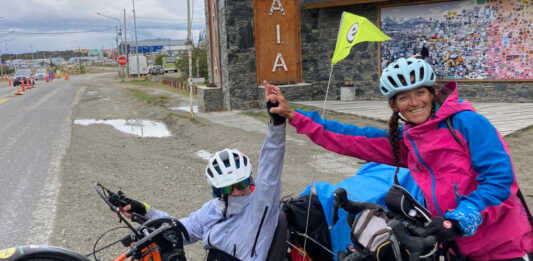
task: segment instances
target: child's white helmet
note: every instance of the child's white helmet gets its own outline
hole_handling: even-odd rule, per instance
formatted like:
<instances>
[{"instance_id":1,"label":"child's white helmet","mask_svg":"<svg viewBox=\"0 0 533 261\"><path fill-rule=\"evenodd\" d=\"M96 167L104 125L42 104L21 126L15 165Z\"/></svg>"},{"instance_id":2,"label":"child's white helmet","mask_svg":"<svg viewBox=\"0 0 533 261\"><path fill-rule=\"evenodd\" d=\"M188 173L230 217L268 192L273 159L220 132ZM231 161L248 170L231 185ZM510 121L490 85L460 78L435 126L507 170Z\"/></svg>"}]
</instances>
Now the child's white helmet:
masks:
<instances>
[{"instance_id":1,"label":"child's white helmet","mask_svg":"<svg viewBox=\"0 0 533 261\"><path fill-rule=\"evenodd\" d=\"M209 160L205 173L209 184L215 188L223 188L237 183L250 177L252 172L252 165L247 156L236 149L226 149L216 152Z\"/></svg>"}]
</instances>

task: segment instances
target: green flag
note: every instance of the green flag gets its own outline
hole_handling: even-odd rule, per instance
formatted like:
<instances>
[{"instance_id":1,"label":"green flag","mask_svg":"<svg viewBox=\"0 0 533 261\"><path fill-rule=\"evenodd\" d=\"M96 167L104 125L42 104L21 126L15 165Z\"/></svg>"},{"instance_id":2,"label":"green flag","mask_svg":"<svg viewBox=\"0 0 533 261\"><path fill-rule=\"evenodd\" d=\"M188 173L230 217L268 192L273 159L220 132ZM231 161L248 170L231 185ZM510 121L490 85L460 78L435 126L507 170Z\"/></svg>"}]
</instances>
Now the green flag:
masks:
<instances>
[{"instance_id":1,"label":"green flag","mask_svg":"<svg viewBox=\"0 0 533 261\"><path fill-rule=\"evenodd\" d=\"M341 18L337 41L331 64L335 64L348 56L352 47L359 42L370 41L383 41L391 39L372 23L364 17L358 16L344 11Z\"/></svg>"}]
</instances>

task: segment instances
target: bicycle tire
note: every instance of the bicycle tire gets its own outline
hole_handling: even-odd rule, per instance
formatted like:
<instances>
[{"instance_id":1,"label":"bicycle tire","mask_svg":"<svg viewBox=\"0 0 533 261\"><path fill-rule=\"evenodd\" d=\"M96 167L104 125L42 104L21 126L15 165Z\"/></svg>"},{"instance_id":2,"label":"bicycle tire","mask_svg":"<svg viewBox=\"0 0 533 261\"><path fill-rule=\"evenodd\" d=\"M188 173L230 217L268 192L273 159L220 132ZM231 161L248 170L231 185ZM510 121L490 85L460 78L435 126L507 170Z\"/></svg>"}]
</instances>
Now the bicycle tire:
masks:
<instances>
[{"instance_id":1,"label":"bicycle tire","mask_svg":"<svg viewBox=\"0 0 533 261\"><path fill-rule=\"evenodd\" d=\"M20 260L23 261L64 261L67 260L62 257L61 258L55 257L41 257L35 256L37 257L30 257L22 259Z\"/></svg>"},{"instance_id":2,"label":"bicycle tire","mask_svg":"<svg viewBox=\"0 0 533 261\"><path fill-rule=\"evenodd\" d=\"M11 255L6 258L5 261L89 261L88 258L80 254L64 248L49 246L21 246L14 248L12 248Z\"/></svg>"}]
</instances>

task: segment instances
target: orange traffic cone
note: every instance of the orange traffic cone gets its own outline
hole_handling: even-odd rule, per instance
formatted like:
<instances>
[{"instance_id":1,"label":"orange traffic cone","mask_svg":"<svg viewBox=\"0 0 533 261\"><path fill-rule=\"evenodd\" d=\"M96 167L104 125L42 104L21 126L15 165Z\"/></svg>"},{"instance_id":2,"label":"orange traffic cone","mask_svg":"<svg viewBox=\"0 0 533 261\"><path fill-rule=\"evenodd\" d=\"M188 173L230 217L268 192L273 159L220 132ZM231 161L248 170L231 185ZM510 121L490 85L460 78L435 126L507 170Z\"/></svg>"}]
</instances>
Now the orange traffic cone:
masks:
<instances>
[{"instance_id":1,"label":"orange traffic cone","mask_svg":"<svg viewBox=\"0 0 533 261\"><path fill-rule=\"evenodd\" d=\"M15 95L23 95L25 91L24 90L24 81L21 81L20 85L18 86L21 88L17 89L17 92L16 90Z\"/></svg>"},{"instance_id":2,"label":"orange traffic cone","mask_svg":"<svg viewBox=\"0 0 533 261\"><path fill-rule=\"evenodd\" d=\"M8 86L12 86L11 78L9 74L8 75Z\"/></svg>"}]
</instances>

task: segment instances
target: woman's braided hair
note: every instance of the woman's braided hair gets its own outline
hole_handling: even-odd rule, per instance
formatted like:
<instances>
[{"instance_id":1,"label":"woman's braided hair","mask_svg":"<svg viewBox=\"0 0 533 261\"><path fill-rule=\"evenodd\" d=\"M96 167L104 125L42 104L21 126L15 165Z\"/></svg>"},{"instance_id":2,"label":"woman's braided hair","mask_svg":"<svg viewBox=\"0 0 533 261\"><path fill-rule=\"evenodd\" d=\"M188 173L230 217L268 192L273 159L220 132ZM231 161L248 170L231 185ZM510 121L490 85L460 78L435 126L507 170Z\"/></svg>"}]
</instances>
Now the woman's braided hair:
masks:
<instances>
[{"instance_id":1,"label":"woman's braided hair","mask_svg":"<svg viewBox=\"0 0 533 261\"><path fill-rule=\"evenodd\" d=\"M399 129L399 121L401 118L398 112L393 110L393 112L388 122L389 128L389 140L391 144L391 148L395 163L395 166L400 167L401 161L401 157L399 139L400 139L399 134L400 136ZM433 115L435 113L434 108L435 110L436 92L434 86L423 86L433 95L434 99L432 106L431 114ZM394 108L395 104L395 99L396 95L388 100L390 108Z\"/></svg>"},{"instance_id":2,"label":"woman's braided hair","mask_svg":"<svg viewBox=\"0 0 533 261\"><path fill-rule=\"evenodd\" d=\"M398 122L400 118L398 112L394 111L390 118L388 123L389 125L389 140L391 144L392 152L394 158L395 164L395 166L399 167L400 165L401 154L399 150L399 132L398 130L399 126L399 122ZM393 98L388 101L390 102L394 100L394 98Z\"/></svg>"}]
</instances>

